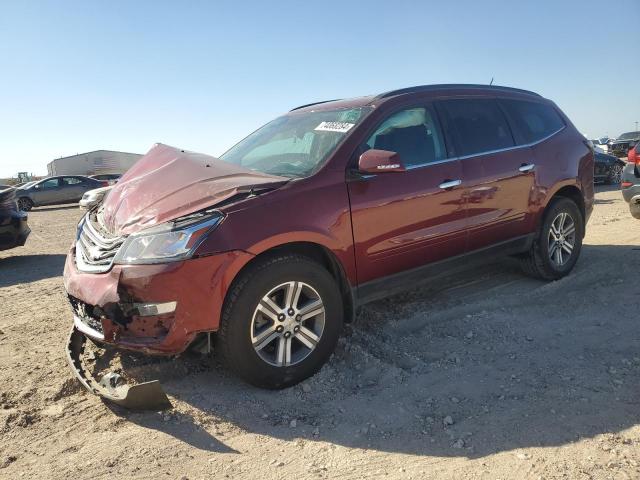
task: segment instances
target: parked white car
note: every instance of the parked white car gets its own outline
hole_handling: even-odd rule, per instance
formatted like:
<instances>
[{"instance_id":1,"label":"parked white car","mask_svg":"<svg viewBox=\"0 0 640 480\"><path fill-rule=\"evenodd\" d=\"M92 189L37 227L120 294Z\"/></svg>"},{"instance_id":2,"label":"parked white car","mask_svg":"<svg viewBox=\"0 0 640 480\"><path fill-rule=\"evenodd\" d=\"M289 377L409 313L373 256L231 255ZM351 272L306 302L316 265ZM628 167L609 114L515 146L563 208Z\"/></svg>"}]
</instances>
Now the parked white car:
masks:
<instances>
[{"instance_id":1,"label":"parked white car","mask_svg":"<svg viewBox=\"0 0 640 480\"><path fill-rule=\"evenodd\" d=\"M83 195L79 203L81 209L89 210L102 201L109 190L113 188L113 186L107 186L88 191Z\"/></svg>"},{"instance_id":2,"label":"parked white car","mask_svg":"<svg viewBox=\"0 0 640 480\"><path fill-rule=\"evenodd\" d=\"M596 149L600 149L603 153L608 153L608 142L607 144L608 138L606 137L601 137L603 138L595 139L591 140L591 141Z\"/></svg>"}]
</instances>

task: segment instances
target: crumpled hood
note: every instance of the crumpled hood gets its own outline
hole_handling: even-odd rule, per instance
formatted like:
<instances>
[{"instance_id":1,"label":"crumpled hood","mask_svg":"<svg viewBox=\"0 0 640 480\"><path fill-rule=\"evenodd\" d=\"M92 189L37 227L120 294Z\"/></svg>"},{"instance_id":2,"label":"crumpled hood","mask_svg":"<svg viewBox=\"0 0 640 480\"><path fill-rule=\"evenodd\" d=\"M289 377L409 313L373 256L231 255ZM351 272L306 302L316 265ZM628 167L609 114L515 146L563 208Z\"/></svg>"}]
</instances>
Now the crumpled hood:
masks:
<instances>
[{"instance_id":1,"label":"crumpled hood","mask_svg":"<svg viewBox=\"0 0 640 480\"><path fill-rule=\"evenodd\" d=\"M106 228L114 235L126 235L217 204L241 192L247 191L256 186L267 187L279 187L290 179L256 172L200 153L186 151L162 144L156 144L150 151L133 165L111 190L104 201L102 217Z\"/></svg>"}]
</instances>

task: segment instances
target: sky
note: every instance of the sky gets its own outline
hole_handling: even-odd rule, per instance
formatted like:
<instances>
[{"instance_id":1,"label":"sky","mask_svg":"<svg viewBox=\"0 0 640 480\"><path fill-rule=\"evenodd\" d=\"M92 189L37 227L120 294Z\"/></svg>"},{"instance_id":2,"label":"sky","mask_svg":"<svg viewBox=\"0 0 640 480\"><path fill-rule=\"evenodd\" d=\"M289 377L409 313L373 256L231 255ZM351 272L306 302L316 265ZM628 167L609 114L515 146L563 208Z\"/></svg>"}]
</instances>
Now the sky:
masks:
<instances>
[{"instance_id":1,"label":"sky","mask_svg":"<svg viewBox=\"0 0 640 480\"><path fill-rule=\"evenodd\" d=\"M40 1L0 0L0 178L12 176L21 170L44 176L47 163L55 158L100 149L145 153L157 142L218 156L259 126L298 105L320 100L366 95L409 86L436 83L490 83L532 90L555 101L586 136L618 135L640 122L640 0L594 1L584 0L492 1L388 1L157 1Z\"/></svg>"}]
</instances>

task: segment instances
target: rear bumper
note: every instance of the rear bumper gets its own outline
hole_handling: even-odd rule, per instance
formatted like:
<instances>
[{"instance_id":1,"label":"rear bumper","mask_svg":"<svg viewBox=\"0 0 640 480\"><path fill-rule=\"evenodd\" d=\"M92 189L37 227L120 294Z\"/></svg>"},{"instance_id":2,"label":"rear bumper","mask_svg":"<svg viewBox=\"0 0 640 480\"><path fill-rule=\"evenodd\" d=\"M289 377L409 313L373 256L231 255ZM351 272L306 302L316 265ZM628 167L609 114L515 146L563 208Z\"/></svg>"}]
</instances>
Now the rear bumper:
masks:
<instances>
[{"instance_id":1,"label":"rear bumper","mask_svg":"<svg viewBox=\"0 0 640 480\"><path fill-rule=\"evenodd\" d=\"M13 212L6 217L0 216L0 250L5 250L24 245L31 231L27 223L28 215L24 212Z\"/></svg>"},{"instance_id":2,"label":"rear bumper","mask_svg":"<svg viewBox=\"0 0 640 480\"><path fill-rule=\"evenodd\" d=\"M95 340L119 347L153 354L174 355L183 352L200 332L214 331L218 329L222 307L227 289L240 268L253 256L240 250L178 262L154 265L115 265L106 273L85 273L78 270L75 263L75 253L73 248L67 256L64 272L64 285L73 307L75 328Z\"/></svg>"}]
</instances>

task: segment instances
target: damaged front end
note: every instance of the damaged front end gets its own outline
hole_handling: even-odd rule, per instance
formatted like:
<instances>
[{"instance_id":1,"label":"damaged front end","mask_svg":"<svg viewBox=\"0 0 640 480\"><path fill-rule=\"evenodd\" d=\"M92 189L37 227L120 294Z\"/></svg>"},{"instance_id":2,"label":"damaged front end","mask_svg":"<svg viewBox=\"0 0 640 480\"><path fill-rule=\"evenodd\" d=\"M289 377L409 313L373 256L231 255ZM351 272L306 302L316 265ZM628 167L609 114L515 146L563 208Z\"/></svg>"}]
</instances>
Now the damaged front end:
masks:
<instances>
[{"instance_id":1,"label":"damaged front end","mask_svg":"<svg viewBox=\"0 0 640 480\"><path fill-rule=\"evenodd\" d=\"M83 356L87 339L106 347L110 345L122 343L123 346L134 346L130 341L138 340L138 349L143 350L149 340L160 342L166 337L167 328L147 329L148 324L144 322L144 318L150 318L158 325L162 325L162 318L170 318L176 306L176 302L156 303L134 303L123 301L106 304L102 307L88 304L68 294L73 313L74 323L69 336L66 347L67 360L76 377L90 392L100 396L106 400L129 409L142 410L164 410L172 407L158 380L131 385L127 385L123 377L114 372L109 372L97 380L83 364ZM128 326L132 324L138 324L132 333ZM135 336L135 334L154 334L155 336Z\"/></svg>"},{"instance_id":2,"label":"damaged front end","mask_svg":"<svg viewBox=\"0 0 640 480\"><path fill-rule=\"evenodd\" d=\"M87 338L100 344L155 355L175 356L182 353L199 338L217 330L226 291L237 273L254 256L247 251L228 249L199 251L200 247L226 218L218 208L283 187L290 179L259 173L207 156L157 144L146 156L139 160L101 200L89 210L78 225L77 235L65 263L64 286L74 312L74 324L67 346L67 356L76 376L86 388L108 400L128 408L147 409L167 408L172 406L157 381L128 386L116 373L107 374L98 381L83 367L82 356Z\"/></svg>"},{"instance_id":3,"label":"damaged front end","mask_svg":"<svg viewBox=\"0 0 640 480\"><path fill-rule=\"evenodd\" d=\"M138 410L161 410L171 408L171 403L157 380L138 384L130 386L125 384L121 376L112 372L105 374L99 382L85 369L82 360L82 356L84 352L87 337L74 326L71 330L67 343L66 352L67 360L77 378L85 388L91 392L109 401L126 408Z\"/></svg>"},{"instance_id":4,"label":"damaged front end","mask_svg":"<svg viewBox=\"0 0 640 480\"><path fill-rule=\"evenodd\" d=\"M78 247L73 245L65 262L64 283L73 314L73 328L66 349L66 355L75 375L88 390L112 402L133 409L159 409L171 406L157 381L127 387L119 376L110 374L96 380L83 365L81 358L87 338L102 346L161 356L176 356L181 354L204 334L217 330L225 293L237 270L251 259L253 255L240 251L232 251L163 264L112 265L107 271L99 273L80 271L76 252Z\"/></svg>"}]
</instances>

